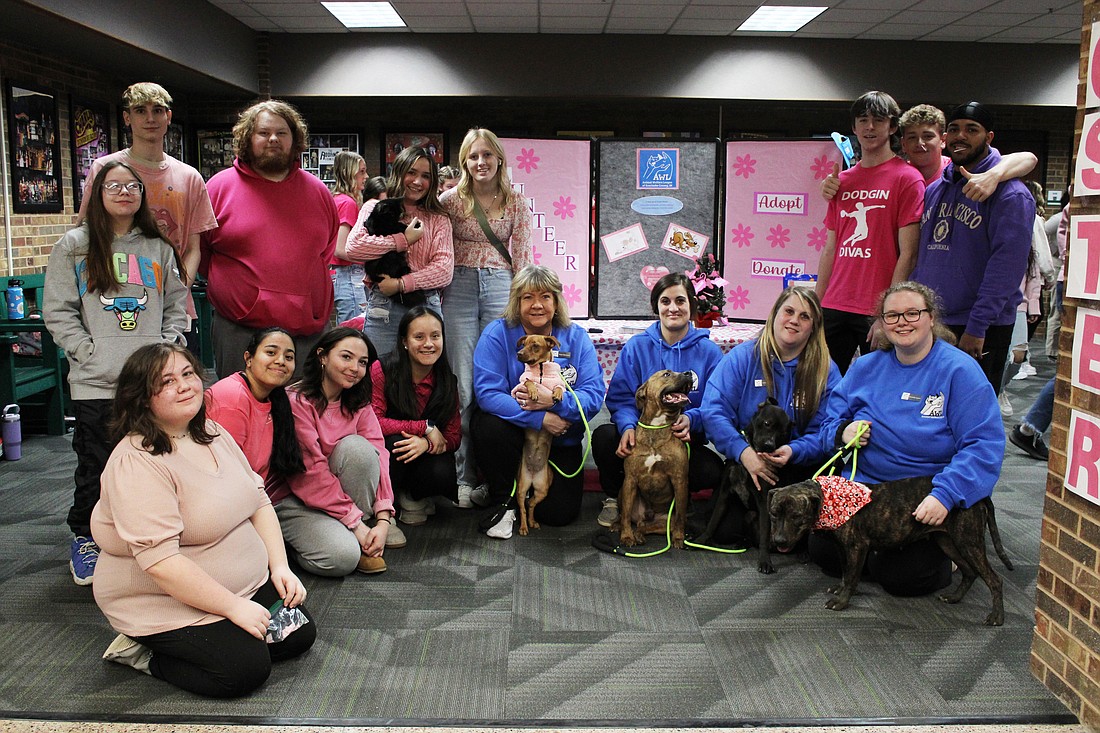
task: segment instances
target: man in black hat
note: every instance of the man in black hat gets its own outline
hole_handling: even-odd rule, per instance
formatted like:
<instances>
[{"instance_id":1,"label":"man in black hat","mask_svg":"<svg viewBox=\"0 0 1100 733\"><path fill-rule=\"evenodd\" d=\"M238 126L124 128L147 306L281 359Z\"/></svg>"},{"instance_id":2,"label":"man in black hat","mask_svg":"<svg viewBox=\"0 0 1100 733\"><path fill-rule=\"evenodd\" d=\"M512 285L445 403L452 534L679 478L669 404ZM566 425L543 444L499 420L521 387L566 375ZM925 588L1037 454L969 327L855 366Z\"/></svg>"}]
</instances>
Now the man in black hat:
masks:
<instances>
[{"instance_id":1,"label":"man in black hat","mask_svg":"<svg viewBox=\"0 0 1100 733\"><path fill-rule=\"evenodd\" d=\"M971 200L962 190L972 175L987 171L1001 161L1001 155L989 146L993 139L994 117L988 107L972 101L955 108L949 115L946 133L946 151L952 160L942 177L926 188L917 265L911 278L935 289L943 303L943 322L958 336L958 347L978 360L995 391L999 393L1002 374L1010 344L1017 306L1022 301L1021 284L1027 267L1035 209L1034 199L1023 183L1015 179L1003 183L984 201Z\"/></svg>"}]
</instances>

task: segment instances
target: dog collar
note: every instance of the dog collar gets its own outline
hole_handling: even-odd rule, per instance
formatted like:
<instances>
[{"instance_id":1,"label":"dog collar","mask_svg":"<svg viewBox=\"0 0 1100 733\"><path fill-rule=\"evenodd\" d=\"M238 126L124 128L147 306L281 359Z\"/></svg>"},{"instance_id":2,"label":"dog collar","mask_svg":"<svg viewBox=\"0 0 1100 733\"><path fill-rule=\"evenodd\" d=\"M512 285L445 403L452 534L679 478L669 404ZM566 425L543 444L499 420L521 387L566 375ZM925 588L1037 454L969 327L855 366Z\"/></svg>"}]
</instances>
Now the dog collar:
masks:
<instances>
[{"instance_id":1,"label":"dog collar","mask_svg":"<svg viewBox=\"0 0 1100 733\"><path fill-rule=\"evenodd\" d=\"M819 516L813 529L835 530L842 526L857 512L871 501L871 492L868 487L860 483L834 475L814 478L821 487L823 498Z\"/></svg>"},{"instance_id":2,"label":"dog collar","mask_svg":"<svg viewBox=\"0 0 1100 733\"><path fill-rule=\"evenodd\" d=\"M671 427L671 424L666 425L656 426L645 424L637 421L636 426L644 428L653 430L669 428Z\"/></svg>"}]
</instances>

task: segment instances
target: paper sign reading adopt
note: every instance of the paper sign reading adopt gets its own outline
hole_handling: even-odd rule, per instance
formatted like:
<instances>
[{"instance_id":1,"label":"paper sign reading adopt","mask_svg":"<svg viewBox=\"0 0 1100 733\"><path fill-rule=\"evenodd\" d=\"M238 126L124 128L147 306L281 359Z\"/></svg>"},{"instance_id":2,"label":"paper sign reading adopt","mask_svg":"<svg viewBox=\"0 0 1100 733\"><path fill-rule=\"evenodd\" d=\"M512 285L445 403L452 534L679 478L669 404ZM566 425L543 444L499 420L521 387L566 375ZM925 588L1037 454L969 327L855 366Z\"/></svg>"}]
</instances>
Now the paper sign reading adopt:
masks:
<instances>
[{"instance_id":1,"label":"paper sign reading adopt","mask_svg":"<svg viewBox=\"0 0 1100 733\"><path fill-rule=\"evenodd\" d=\"M806 193L788 193L754 192L754 214L806 215Z\"/></svg>"}]
</instances>

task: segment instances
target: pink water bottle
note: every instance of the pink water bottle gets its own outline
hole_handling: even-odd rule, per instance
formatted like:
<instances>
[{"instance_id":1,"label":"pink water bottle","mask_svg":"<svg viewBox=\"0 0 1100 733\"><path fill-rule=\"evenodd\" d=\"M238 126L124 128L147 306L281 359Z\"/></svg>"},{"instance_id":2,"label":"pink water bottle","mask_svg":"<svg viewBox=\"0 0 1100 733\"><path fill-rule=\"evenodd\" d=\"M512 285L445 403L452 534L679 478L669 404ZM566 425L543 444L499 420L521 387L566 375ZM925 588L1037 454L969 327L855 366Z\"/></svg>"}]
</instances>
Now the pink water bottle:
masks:
<instances>
[{"instance_id":1,"label":"pink water bottle","mask_svg":"<svg viewBox=\"0 0 1100 733\"><path fill-rule=\"evenodd\" d=\"M2 421L3 455L8 461L15 461L21 459L21 428L19 406L15 404L10 404L3 408Z\"/></svg>"}]
</instances>

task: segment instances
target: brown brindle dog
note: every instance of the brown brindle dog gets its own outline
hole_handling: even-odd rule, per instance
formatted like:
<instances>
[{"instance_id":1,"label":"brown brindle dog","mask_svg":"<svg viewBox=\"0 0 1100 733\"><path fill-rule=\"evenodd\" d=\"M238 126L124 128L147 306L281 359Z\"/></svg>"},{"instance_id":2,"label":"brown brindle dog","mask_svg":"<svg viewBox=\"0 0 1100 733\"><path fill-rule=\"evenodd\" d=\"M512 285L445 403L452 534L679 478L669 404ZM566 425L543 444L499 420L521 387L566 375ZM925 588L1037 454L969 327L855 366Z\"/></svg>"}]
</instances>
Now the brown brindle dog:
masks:
<instances>
[{"instance_id":1,"label":"brown brindle dog","mask_svg":"<svg viewBox=\"0 0 1100 733\"><path fill-rule=\"evenodd\" d=\"M968 508L954 508L943 523L937 526L920 523L911 514L932 489L931 476L898 480L869 485L871 500L834 531L835 536L845 551L846 561L841 585L828 590L837 596L826 603L826 608L839 611L847 607L861 576L868 550L901 547L925 536L932 536L941 549L959 568L962 577L955 589L937 596L944 602L957 603L962 599L977 577L981 577L992 593L992 610L983 623L992 626L1001 626L1004 620L1002 580L987 560L985 537L987 527L997 555L1010 571L1013 567L1004 550L996 523L994 506L990 498L985 498ZM822 488L816 481L810 480L771 490L769 505L773 541L780 552L788 552L818 521L824 499Z\"/></svg>"},{"instance_id":2,"label":"brown brindle dog","mask_svg":"<svg viewBox=\"0 0 1100 733\"><path fill-rule=\"evenodd\" d=\"M635 445L631 453L624 461L625 476L619 497L620 515L612 530L618 529L620 544L628 547L645 543L645 533L665 533L667 514L674 498L675 504L671 521L672 545L680 550L684 547L686 518L689 498L688 483L688 445L673 435L671 428L689 402L688 394L693 386L692 372L675 372L664 370L653 374L638 389L635 396L640 417L635 433Z\"/></svg>"},{"instance_id":3,"label":"brown brindle dog","mask_svg":"<svg viewBox=\"0 0 1100 733\"><path fill-rule=\"evenodd\" d=\"M516 494L520 523L519 534L526 536L531 528L538 529L539 525L534 517L535 508L546 496L554 476L549 466L549 453L553 437L547 430L525 429L524 447L516 478ZM564 394L565 383L561 376L561 368L553 359L553 350L560 345L554 336L526 335L517 341L517 359L526 366L520 385L513 393L535 403L546 397L540 396L539 387L545 387L551 391L553 403L560 402ZM528 502L527 495L530 488L533 492Z\"/></svg>"}]
</instances>

